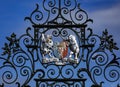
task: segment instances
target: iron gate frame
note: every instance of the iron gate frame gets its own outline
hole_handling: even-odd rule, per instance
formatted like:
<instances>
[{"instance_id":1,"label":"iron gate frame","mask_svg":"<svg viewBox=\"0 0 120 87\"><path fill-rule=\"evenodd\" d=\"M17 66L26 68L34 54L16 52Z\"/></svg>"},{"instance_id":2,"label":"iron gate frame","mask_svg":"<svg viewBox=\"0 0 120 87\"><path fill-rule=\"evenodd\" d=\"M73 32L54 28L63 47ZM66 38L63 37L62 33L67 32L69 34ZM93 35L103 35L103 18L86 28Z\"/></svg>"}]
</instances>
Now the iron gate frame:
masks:
<instances>
[{"instance_id":1,"label":"iron gate frame","mask_svg":"<svg viewBox=\"0 0 120 87\"><path fill-rule=\"evenodd\" d=\"M7 59L3 58L0 58L2 66L0 66L0 70L9 68L12 72L8 70L2 72L2 81L1 86L14 84L18 86L19 87L30 87L29 82L31 82L31 80L36 82L36 87L39 87L42 83L42 86L46 86L49 84L49 87L51 87L54 85L58 86L57 85L61 87L59 83L63 83L63 86L67 87L72 86L79 87L77 86L85 87L85 81L89 78L93 84L91 87L102 87L102 86L106 81L109 82L115 82L119 81L120 70L120 66L119 59L114 52L114 50L119 50L119 48L115 45L117 45L114 41L112 35L109 35L107 29L105 30L101 36L94 34L91 28L87 28L88 26L87 22L92 22L93 24L93 20L88 18L87 12L80 8L80 4L75 0L49 0L51 1L43 0L42 5L36 5L36 9L31 13L30 17L26 17L25 20L29 20L32 24L32 28L29 27L26 31L26 34L21 35L18 39L16 35L16 34L13 33L10 37L6 37L6 38L9 42L4 44L6 45L3 48L4 51L2 55L4 56L7 55ZM80 50L81 50L79 58L79 63L77 64L72 64L68 62L64 65L56 65L54 62L45 64L42 62L41 43L41 34L46 34L46 32L51 31L52 29L52 36L55 37L63 37L63 38L67 37L70 33L69 31L73 31L76 36L78 40ZM97 77L99 77L100 76L104 76L104 80L98 81L97 82ZM22 84L19 80L20 77L25 78L25 80ZM37 70L35 64L38 60L39 62L39 66L40 66ZM81 66L81 62L85 63L85 67L78 68ZM84 76L83 71L87 73L88 77ZM109 73L106 72L109 68L111 69ZM74 6L70 8L70 7L73 2ZM47 16L44 17L44 16L46 12ZM30 32L33 30L32 35ZM58 71L54 70L58 68ZM54 82L51 84L48 82ZM65 17L69 16L68 19ZM119 83L118 82L118 87L119 87ZM88 33L89 31L89 34L85 34ZM55 83L58 82L58 84ZM91 64L94 63L93 65ZM36 76L37 73L37 78ZM58 74L57 76L55 75ZM106 76L108 75L109 77Z\"/></svg>"}]
</instances>

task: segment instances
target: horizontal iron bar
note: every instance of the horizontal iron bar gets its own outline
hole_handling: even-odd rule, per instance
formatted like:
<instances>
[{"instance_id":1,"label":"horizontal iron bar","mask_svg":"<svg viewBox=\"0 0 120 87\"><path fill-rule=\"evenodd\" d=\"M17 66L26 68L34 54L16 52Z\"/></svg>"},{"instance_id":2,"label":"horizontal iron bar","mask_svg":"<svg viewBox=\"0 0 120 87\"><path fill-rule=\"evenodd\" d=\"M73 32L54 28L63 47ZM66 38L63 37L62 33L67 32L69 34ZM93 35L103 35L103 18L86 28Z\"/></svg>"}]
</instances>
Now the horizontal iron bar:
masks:
<instances>
[{"instance_id":1,"label":"horizontal iron bar","mask_svg":"<svg viewBox=\"0 0 120 87\"><path fill-rule=\"evenodd\" d=\"M41 82L50 81L62 82L73 81L77 82L78 81L83 81L83 82L87 80L88 79L34 79L36 82L41 81Z\"/></svg>"},{"instance_id":2,"label":"horizontal iron bar","mask_svg":"<svg viewBox=\"0 0 120 87\"><path fill-rule=\"evenodd\" d=\"M57 25L33 25L34 28L77 28L86 27L88 25L65 25L59 24Z\"/></svg>"},{"instance_id":3,"label":"horizontal iron bar","mask_svg":"<svg viewBox=\"0 0 120 87\"><path fill-rule=\"evenodd\" d=\"M87 45L83 45L79 47L82 47L86 48L90 47L94 47L94 44L91 44ZM34 45L27 45L28 48L40 48L40 46Z\"/></svg>"},{"instance_id":4,"label":"horizontal iron bar","mask_svg":"<svg viewBox=\"0 0 120 87\"><path fill-rule=\"evenodd\" d=\"M83 45L79 47L82 47L86 48L90 47L94 47L94 44L91 44L87 45Z\"/></svg>"}]
</instances>

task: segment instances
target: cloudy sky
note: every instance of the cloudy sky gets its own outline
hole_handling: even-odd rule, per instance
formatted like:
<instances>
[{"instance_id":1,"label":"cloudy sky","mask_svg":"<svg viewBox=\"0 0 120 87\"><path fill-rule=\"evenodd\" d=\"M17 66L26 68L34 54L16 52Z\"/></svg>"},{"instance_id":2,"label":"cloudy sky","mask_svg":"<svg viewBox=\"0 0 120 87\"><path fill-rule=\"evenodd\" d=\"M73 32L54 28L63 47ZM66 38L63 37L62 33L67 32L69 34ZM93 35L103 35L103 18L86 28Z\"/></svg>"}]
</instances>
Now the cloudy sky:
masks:
<instances>
[{"instance_id":1,"label":"cloudy sky","mask_svg":"<svg viewBox=\"0 0 120 87\"><path fill-rule=\"evenodd\" d=\"M94 29L92 30L96 33L102 34L101 33L102 31L107 28L110 34L112 34L114 36L115 40L118 44L119 48L120 46L120 41L118 37L119 37L120 31L120 9L119 11L120 5L120 0L79 0L77 1L81 3L81 8L87 11L89 18L93 19L94 21L94 23L90 25L89 26ZM29 21L24 21L24 18L27 16L34 10L36 3L40 3L39 0L11 0L13 1L5 0L1 0L0 5L0 37L0 41L4 42L3 43L0 43L0 47L2 47L5 41L5 37L10 35L13 31L14 32L20 36L21 35L24 33L25 33L25 29L31 25L27 22Z\"/></svg>"},{"instance_id":2,"label":"cloudy sky","mask_svg":"<svg viewBox=\"0 0 120 87\"><path fill-rule=\"evenodd\" d=\"M81 3L81 8L85 10L86 10L87 14L88 12L89 18L93 19L93 24L88 25L93 29L94 33L101 35L103 30L106 29L108 29L109 33L113 35L114 38L117 43L119 48L120 48L120 0L76 0ZM4 44L6 41L5 37L8 36L10 36L13 32L17 34L18 36L18 37L26 32L26 28L30 26L31 26L29 22L24 20L25 17L30 15L31 12L35 9L36 5L36 3L40 3L40 0L0 0L0 43L0 55L2 51L1 48L2 46L3 48Z\"/></svg>"}]
</instances>

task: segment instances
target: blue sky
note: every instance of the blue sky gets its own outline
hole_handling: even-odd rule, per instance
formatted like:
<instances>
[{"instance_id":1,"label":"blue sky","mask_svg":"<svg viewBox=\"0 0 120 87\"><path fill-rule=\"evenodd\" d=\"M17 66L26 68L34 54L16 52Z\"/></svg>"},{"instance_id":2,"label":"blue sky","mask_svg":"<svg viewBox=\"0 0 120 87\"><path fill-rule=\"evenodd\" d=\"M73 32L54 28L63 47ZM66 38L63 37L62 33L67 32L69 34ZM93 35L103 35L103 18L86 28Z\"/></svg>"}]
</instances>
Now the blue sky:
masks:
<instances>
[{"instance_id":1,"label":"blue sky","mask_svg":"<svg viewBox=\"0 0 120 87\"><path fill-rule=\"evenodd\" d=\"M81 8L82 8L88 12L89 18L93 19L94 21L95 22L91 25L94 31L99 33L103 31L106 28L108 28L109 32L115 37L115 39L118 43L119 45L119 39L117 37L119 36L120 28L119 22L120 24L120 9L119 11L120 5L120 0L76 0L81 3ZM3 41L4 43L5 36L9 36L12 32L14 32L19 35L23 34L24 33L26 28L30 25L28 21L24 21L24 18L30 14L34 9L36 7L35 5L36 3L40 3L40 0L11 0L13 1L5 0L1 0L0 5L0 37L0 41ZM0 48L2 45L2 43L0 43Z\"/></svg>"},{"instance_id":2,"label":"blue sky","mask_svg":"<svg viewBox=\"0 0 120 87\"><path fill-rule=\"evenodd\" d=\"M6 36L10 36L13 32L17 34L18 36L18 37L26 32L26 28L30 26L31 26L30 22L24 20L25 17L30 15L30 14L36 7L36 3L40 3L42 1L40 0L1 0L0 3L0 43L0 55L3 51L1 49L6 41ZM114 38L117 43L119 48L120 48L120 14L120 0L76 0L81 3L81 8L85 10L88 14L89 18L93 19L93 24L89 24L89 25L93 30L95 34L97 34L101 35L103 30L107 28L110 34L112 34ZM117 53L118 55L120 52L120 51Z\"/></svg>"},{"instance_id":3,"label":"blue sky","mask_svg":"<svg viewBox=\"0 0 120 87\"><path fill-rule=\"evenodd\" d=\"M106 28L108 29L109 33L113 35L115 40L118 44L119 48L120 46L120 41L118 37L119 37L120 29L120 9L119 11L120 5L120 0L76 0L81 3L81 8L82 8L88 12L89 18L90 18L94 20L94 23L88 26L92 27L94 32L100 34ZM30 26L30 23L28 21L24 21L24 19L25 17L30 15L31 12L35 9L36 5L36 3L40 3L40 0L11 0L13 1L5 0L1 0L0 5L0 27L0 41L4 42L3 43L0 43L0 49L3 45L3 44L5 41L5 37L10 35L13 31L14 32L19 36L25 33L26 28ZM1 53L1 49L0 51Z\"/></svg>"}]
</instances>

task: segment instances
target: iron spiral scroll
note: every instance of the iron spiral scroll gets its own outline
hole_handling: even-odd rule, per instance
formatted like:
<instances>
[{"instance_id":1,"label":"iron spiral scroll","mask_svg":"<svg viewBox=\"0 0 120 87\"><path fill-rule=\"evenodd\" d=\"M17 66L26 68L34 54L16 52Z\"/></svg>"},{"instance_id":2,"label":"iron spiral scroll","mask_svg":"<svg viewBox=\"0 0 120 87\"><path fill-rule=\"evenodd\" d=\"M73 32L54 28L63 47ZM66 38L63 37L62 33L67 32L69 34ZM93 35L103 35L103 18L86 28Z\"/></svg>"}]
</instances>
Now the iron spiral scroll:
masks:
<instances>
[{"instance_id":1,"label":"iron spiral scroll","mask_svg":"<svg viewBox=\"0 0 120 87\"><path fill-rule=\"evenodd\" d=\"M120 75L120 58L116 56L114 50L120 50L116 45L111 34L110 36L106 28L101 35L94 34L92 29L88 27L88 22L94 22L88 18L86 11L82 10L76 0L43 0L41 5L36 4L36 7L29 17L26 17L25 20L29 20L33 26L26 29L26 33L17 38L15 33L11 34L11 36L5 38L9 41L4 44L2 56L4 56L7 58L0 57L0 87L11 87L9 86L17 87L33 87L33 85L37 87L86 87L89 82L91 87L103 87L107 84L114 83L119 87ZM76 39L77 48L79 52L76 57L75 53L78 51L73 52L71 60L69 58L71 50L71 46L75 47L76 45L71 45L70 36ZM52 40L54 45L52 46L46 45L46 38L50 41ZM47 54L44 54L45 50L49 50ZM65 48L66 49L62 48L64 43ZM64 54L60 53L62 49ZM51 54L54 59L51 59ZM30 84L34 82L36 84ZM67 44L69 45L65 46Z\"/></svg>"}]
</instances>

